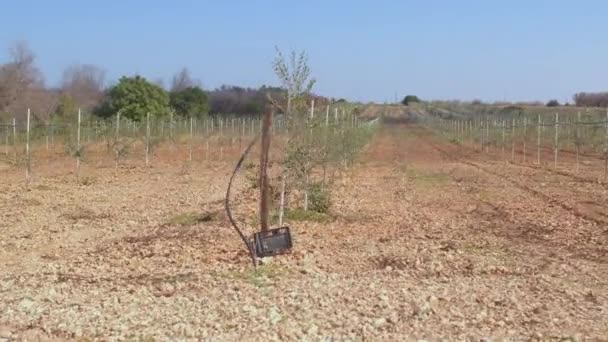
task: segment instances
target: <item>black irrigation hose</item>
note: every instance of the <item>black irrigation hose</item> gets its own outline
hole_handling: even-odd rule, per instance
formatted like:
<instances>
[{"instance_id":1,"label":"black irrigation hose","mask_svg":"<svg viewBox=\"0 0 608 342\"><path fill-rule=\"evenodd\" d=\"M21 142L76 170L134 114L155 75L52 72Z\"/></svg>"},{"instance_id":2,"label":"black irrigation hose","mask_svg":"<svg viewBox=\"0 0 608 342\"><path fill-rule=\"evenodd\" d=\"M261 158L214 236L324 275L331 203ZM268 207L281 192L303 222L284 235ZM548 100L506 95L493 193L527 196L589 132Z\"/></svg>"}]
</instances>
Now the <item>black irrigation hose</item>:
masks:
<instances>
[{"instance_id":1,"label":"black irrigation hose","mask_svg":"<svg viewBox=\"0 0 608 342\"><path fill-rule=\"evenodd\" d=\"M246 246L249 252L254 268L257 266L256 261L255 254L252 245L248 242L246 237L238 226L232 215L230 207L230 192L231 188L234 178L238 172L247 155L251 149L258 140L259 136L256 136L249 144L244 151L241 156L230 178L227 189L226 193L225 202L225 207L229 220L234 228L237 232Z\"/></svg>"}]
</instances>

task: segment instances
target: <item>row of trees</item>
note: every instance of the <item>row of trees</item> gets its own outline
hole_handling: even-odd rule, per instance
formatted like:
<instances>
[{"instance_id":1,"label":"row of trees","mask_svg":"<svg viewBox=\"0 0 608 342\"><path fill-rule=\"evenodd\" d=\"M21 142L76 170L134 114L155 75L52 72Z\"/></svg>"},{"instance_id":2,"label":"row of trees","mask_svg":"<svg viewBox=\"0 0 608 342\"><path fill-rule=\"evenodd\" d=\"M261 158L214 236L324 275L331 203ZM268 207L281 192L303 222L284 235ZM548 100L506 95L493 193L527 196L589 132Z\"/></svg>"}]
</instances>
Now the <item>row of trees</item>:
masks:
<instances>
[{"instance_id":1,"label":"row of trees","mask_svg":"<svg viewBox=\"0 0 608 342\"><path fill-rule=\"evenodd\" d=\"M117 84L109 88L106 92L100 105L95 108L93 112L100 117L110 117L119 112L125 117L135 121L141 121L149 113L156 116L162 116L174 113L178 115L192 117L206 115L208 111L208 96L199 86L188 83L181 83L168 92L158 85L150 82L140 75L133 77L122 77Z\"/></svg>"},{"instance_id":2,"label":"row of trees","mask_svg":"<svg viewBox=\"0 0 608 342\"><path fill-rule=\"evenodd\" d=\"M590 93L581 92L583 93L578 93L574 95L574 101L577 106L598 107L608 107L608 92Z\"/></svg>"},{"instance_id":3,"label":"row of trees","mask_svg":"<svg viewBox=\"0 0 608 342\"><path fill-rule=\"evenodd\" d=\"M257 115L267 109L271 98L287 98L288 90L284 87L262 86L258 88L248 88L225 85L210 91L204 91L200 82L192 77L187 69L180 70L172 79L169 89L164 88L161 80L153 82L139 75L122 77L113 85L107 87L105 71L92 64L75 64L66 68L60 85L56 87L46 87L42 73L36 66L36 57L26 43L20 41L11 47L9 53L10 59L5 63L0 65L0 121L15 117L21 122L29 107L35 120L48 122L55 118L59 119L73 116L79 108L103 118L114 116L120 111L122 116L137 121L142 119L149 113L156 116L173 115L191 117L205 116L209 113L224 113L236 115ZM320 105L331 101L308 93L305 101L313 99Z\"/></svg>"},{"instance_id":4,"label":"row of trees","mask_svg":"<svg viewBox=\"0 0 608 342\"><path fill-rule=\"evenodd\" d=\"M583 93L578 93L573 96L574 104L580 107L608 107L608 92L588 93L581 92ZM493 105L504 106L516 105L527 106L537 106L558 107L563 105L556 99L551 99L545 104L539 101L529 102L517 102L513 103L509 102L494 102ZM419 98L413 95L408 95L400 102L404 105L407 105L411 103L420 102ZM473 105L484 105L483 101L477 99L470 102ZM468 102L456 101L447 101L457 104L466 103ZM564 103L563 106L570 106L570 103Z\"/></svg>"}]
</instances>

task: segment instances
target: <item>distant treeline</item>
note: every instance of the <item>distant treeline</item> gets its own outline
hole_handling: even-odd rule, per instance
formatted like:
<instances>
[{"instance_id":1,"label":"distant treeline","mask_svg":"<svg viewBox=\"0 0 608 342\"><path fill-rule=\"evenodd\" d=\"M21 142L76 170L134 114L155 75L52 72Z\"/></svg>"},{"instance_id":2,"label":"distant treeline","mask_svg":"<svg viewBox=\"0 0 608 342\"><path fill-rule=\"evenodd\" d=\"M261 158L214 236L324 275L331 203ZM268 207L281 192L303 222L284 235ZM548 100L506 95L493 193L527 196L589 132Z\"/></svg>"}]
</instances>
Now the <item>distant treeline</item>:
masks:
<instances>
[{"instance_id":1,"label":"distant treeline","mask_svg":"<svg viewBox=\"0 0 608 342\"><path fill-rule=\"evenodd\" d=\"M574 95L573 99L574 99L576 106L587 107L608 107L608 92L588 93L582 92Z\"/></svg>"},{"instance_id":2,"label":"distant treeline","mask_svg":"<svg viewBox=\"0 0 608 342\"><path fill-rule=\"evenodd\" d=\"M225 113L240 115L256 115L262 113L267 107L269 103L268 94L277 99L286 97L286 93L284 89L277 87L272 87L263 85L259 88L248 88L244 87L224 85L214 90L209 91L209 110L211 114Z\"/></svg>"},{"instance_id":3,"label":"distant treeline","mask_svg":"<svg viewBox=\"0 0 608 342\"><path fill-rule=\"evenodd\" d=\"M149 114L155 117L174 115L185 117L199 117L207 115L260 115L269 108L270 99L278 105L276 110L280 112L287 102L287 91L283 88L266 85L256 88L225 85L213 90L205 90L198 79L192 77L188 69L182 67L166 85L162 79L150 80L140 75L126 75L113 82L106 82L106 72L100 67L89 64L77 64L66 66L60 85L52 87L47 86L44 81L44 76L37 66L35 56L26 42L18 42L8 48L8 60L0 60L0 125L15 118L19 123L25 120L29 108L34 121L50 122L54 120L73 120L80 108L86 114L93 114L100 118L114 118L120 111L121 117L141 121ZM326 98L312 94L306 94L298 98L300 106L302 101L309 105L311 99L315 99L315 106L317 110L331 102L339 102L346 101ZM291 103L293 111L303 112L303 106L298 107Z\"/></svg>"},{"instance_id":4,"label":"distant treeline","mask_svg":"<svg viewBox=\"0 0 608 342\"><path fill-rule=\"evenodd\" d=\"M286 99L287 93L284 88L263 85L258 88L252 88L229 85L222 85L222 86L208 92L209 98L209 110L210 114L225 114L248 115L258 115L268 109L270 104L269 96L276 101ZM321 96L311 94L305 97L305 100L308 104L313 98L315 101L315 105L319 108L326 105L331 102L344 102L347 100L341 99L332 99ZM281 108L276 109L281 112Z\"/></svg>"}]
</instances>

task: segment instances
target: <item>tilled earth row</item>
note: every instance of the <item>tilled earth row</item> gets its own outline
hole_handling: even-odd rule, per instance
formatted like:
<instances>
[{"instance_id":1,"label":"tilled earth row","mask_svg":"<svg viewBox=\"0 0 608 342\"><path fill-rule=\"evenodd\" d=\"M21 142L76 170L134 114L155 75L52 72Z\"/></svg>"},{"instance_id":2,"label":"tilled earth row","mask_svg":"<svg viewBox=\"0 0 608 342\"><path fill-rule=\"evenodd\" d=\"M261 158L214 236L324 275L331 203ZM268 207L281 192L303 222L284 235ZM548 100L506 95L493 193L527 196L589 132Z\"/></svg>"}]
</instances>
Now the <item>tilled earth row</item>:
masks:
<instances>
[{"instance_id":1,"label":"tilled earth row","mask_svg":"<svg viewBox=\"0 0 608 342\"><path fill-rule=\"evenodd\" d=\"M151 169L99 170L92 185L77 186L64 177L38 178L27 192L10 182L0 184L2 243L0 253L0 339L41 340L317 340L330 337L339 340L386 340L511 338L516 339L560 340L564 338L600 340L608 336L608 287L604 232L607 225L588 219L504 180L504 176L522 183L528 179L512 166L502 167L476 159L479 168L449 157L458 152L418 127L400 126L382 129L358 164L334 184L332 216L329 222L291 222L295 244L293 253L270 260L253 272L242 246L223 213L221 201L230 165L213 164L187 171L165 167ZM247 225L255 213L255 191L242 179L237 186L235 214ZM601 192L591 192L592 200L601 203L605 200Z\"/></svg>"}]
</instances>

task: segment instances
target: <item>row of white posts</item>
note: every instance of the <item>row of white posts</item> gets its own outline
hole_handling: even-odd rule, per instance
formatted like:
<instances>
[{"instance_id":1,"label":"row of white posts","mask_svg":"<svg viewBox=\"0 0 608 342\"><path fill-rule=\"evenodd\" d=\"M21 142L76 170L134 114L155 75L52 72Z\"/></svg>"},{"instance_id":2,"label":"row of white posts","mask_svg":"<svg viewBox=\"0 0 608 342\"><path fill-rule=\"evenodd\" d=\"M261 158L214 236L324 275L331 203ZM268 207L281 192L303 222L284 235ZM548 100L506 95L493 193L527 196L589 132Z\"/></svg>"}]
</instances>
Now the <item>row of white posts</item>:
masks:
<instances>
[{"instance_id":1,"label":"row of white posts","mask_svg":"<svg viewBox=\"0 0 608 342\"><path fill-rule=\"evenodd\" d=\"M505 160L507 128L510 128L511 152L511 160L515 160L515 143L516 139L515 132L516 127L522 128L523 132L522 147L523 161L525 164L527 153L526 138L528 133L528 129L536 127L536 163L541 165L541 152L542 148L541 139L543 131L545 127L552 127L554 130L553 143L553 164L554 168L558 168L558 163L560 147L560 128L563 127L570 129L574 126L576 162L576 173L580 168L580 141L584 138L581 134L581 128L587 126L604 127L605 131L603 153L605 178L608 178L608 109L606 115L606 119L602 121L588 122L581 121L581 115L579 111L576 122L560 122L559 113L555 113L554 122L545 124L540 114L535 124L529 122L527 118L523 118L523 122L520 126L515 119L511 119L511 126L507 127L507 120L493 120L493 130L500 129L501 149L501 155ZM490 140L490 120L486 118L477 120L443 120L439 122L440 130L461 144L467 142L472 145L474 144L474 135L479 136L479 150L489 154ZM474 134L476 130L479 134Z\"/></svg>"},{"instance_id":2,"label":"row of white posts","mask_svg":"<svg viewBox=\"0 0 608 342\"><path fill-rule=\"evenodd\" d=\"M247 133L247 122L246 118L230 119L230 127L226 120L220 118L217 123L214 119L207 119L205 123L205 135L210 136L210 131L216 130L216 124L221 138L224 136L225 129L231 128L231 133L235 134L235 119L239 137L239 145L242 150L242 139ZM31 177L31 152L30 143L31 121L31 112L28 108L26 117L25 148L25 175L28 183ZM9 143L10 130L12 130L14 158L17 163L17 123L14 117L11 124L3 125L6 130L4 145L6 157L10 156ZM79 108L77 115L76 145L74 154L76 161L76 176L79 177L82 153L81 148L81 133L82 113ZM151 122L150 113L146 114L144 150L145 156L145 165L149 166L151 159ZM189 145L188 160L192 162L195 132L197 131L197 120L189 117L189 121L183 121L184 129L189 128ZM351 115L349 123L343 120L348 117L345 109L335 107L334 112L334 123L339 123L356 126L360 124L359 120L355 115ZM261 119L251 118L249 134L254 135L256 130L261 128ZM121 114L119 111L116 116L115 133L115 139L119 139L121 135ZM168 127L170 139L175 136L176 123L171 115ZM284 121L278 119L272 127L274 134L278 128L287 131L288 128ZM327 106L325 113L325 125L330 126L330 106ZM315 110L314 99L311 104L310 119L314 120ZM160 133L164 138L165 130L165 122L163 121L160 128ZM46 143L47 152L49 149L49 129L47 128ZM54 144L54 136L51 129L50 143ZM207 157L209 153L209 142L207 139L206 145ZM130 129L135 133L135 124L131 123ZM97 123L95 123L95 139L97 139ZM223 153L223 146L220 146L220 160ZM90 140L90 129L85 139ZM51 124L47 124L48 128L55 127Z\"/></svg>"}]
</instances>

